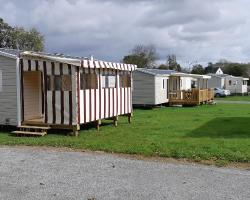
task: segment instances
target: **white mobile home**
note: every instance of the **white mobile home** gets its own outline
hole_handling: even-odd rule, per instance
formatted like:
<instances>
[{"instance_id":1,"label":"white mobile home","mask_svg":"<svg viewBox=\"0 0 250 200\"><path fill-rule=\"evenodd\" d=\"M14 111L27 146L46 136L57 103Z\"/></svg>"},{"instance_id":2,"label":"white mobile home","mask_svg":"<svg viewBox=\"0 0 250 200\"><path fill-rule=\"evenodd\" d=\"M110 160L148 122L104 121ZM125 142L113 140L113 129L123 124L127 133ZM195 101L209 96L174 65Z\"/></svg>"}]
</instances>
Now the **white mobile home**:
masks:
<instances>
[{"instance_id":1,"label":"white mobile home","mask_svg":"<svg viewBox=\"0 0 250 200\"><path fill-rule=\"evenodd\" d=\"M21 52L14 50L0 49L0 124L17 126L25 128L28 125L45 126L49 127L70 128L77 132L81 124L85 124L89 122L95 122L99 125L101 119L111 118L117 121L118 115L128 115L130 120L132 109L132 92L131 88L132 74L136 67L135 65L106 62L84 58L67 56L55 54L50 54L30 52Z\"/></svg>"},{"instance_id":2,"label":"white mobile home","mask_svg":"<svg viewBox=\"0 0 250 200\"><path fill-rule=\"evenodd\" d=\"M169 73L174 71L168 70L163 70L166 72L162 73L164 72L160 70L146 69L139 69L139 68L134 72L133 77L133 104L136 105L155 105L164 104L168 102L168 97Z\"/></svg>"},{"instance_id":3,"label":"white mobile home","mask_svg":"<svg viewBox=\"0 0 250 200\"><path fill-rule=\"evenodd\" d=\"M230 94L243 94L247 93L248 89L247 88L247 83L249 79L249 78L238 77L226 74L224 74L222 70L219 68L215 74L207 74L212 77L211 78L208 82L208 86L212 88L220 88L228 90L232 93Z\"/></svg>"},{"instance_id":4,"label":"white mobile home","mask_svg":"<svg viewBox=\"0 0 250 200\"><path fill-rule=\"evenodd\" d=\"M208 92L207 81L210 77L205 75L201 75L191 74L182 73L171 70L149 69L144 69L138 68L133 75L133 105L146 105L151 106L169 103L170 104L194 104L194 105L211 100L210 95L211 91ZM203 92L203 89L205 94L209 93L209 99L201 99L199 94ZM197 89L198 91L194 90Z\"/></svg>"}]
</instances>

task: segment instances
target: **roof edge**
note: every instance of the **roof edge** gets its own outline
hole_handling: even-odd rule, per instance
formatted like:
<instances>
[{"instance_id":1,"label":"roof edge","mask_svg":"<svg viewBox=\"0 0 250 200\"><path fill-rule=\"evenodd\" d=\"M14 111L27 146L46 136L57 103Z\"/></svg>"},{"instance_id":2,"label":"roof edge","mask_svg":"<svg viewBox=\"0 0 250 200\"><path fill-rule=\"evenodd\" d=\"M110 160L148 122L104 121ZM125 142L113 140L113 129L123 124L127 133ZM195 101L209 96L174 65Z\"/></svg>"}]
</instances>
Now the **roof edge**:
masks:
<instances>
[{"instance_id":1,"label":"roof edge","mask_svg":"<svg viewBox=\"0 0 250 200\"><path fill-rule=\"evenodd\" d=\"M140 72L154 76L164 77L168 77L171 75L167 74L159 74L151 72L147 70L145 70L142 68L136 68L136 71Z\"/></svg>"},{"instance_id":2,"label":"roof edge","mask_svg":"<svg viewBox=\"0 0 250 200\"><path fill-rule=\"evenodd\" d=\"M16 59L19 57L12 54L7 53L0 50L0 56L8 57L9 58Z\"/></svg>"}]
</instances>

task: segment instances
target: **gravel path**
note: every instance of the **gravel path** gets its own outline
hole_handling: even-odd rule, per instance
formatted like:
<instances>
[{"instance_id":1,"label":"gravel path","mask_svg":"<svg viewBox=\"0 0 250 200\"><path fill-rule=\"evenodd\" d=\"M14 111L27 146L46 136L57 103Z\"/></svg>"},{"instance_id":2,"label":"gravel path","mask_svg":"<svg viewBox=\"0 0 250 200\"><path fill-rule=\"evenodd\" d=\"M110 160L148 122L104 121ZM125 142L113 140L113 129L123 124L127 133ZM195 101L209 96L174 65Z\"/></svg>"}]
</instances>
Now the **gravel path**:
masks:
<instances>
[{"instance_id":1,"label":"gravel path","mask_svg":"<svg viewBox=\"0 0 250 200\"><path fill-rule=\"evenodd\" d=\"M0 199L6 200L41 199L56 199L60 200L67 199L87 200L112 199L148 199L153 200L168 199L179 200L177 199L210 200L221 199L225 200L234 199L250 199L250 171L246 170L228 169L197 165L187 165L148 161L128 159L113 155L101 153L68 152L53 150L42 150L37 148L19 147L15 148L9 147L0 147Z\"/></svg>"}]
</instances>

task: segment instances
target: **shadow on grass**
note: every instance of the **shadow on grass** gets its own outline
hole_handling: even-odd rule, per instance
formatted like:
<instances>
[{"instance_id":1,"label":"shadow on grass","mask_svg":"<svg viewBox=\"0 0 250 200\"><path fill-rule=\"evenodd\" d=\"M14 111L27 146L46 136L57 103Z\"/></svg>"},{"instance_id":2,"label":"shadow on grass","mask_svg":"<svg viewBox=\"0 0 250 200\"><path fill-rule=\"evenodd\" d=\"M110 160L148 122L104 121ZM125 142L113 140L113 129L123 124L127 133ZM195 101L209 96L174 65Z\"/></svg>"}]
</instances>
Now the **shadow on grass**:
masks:
<instances>
[{"instance_id":1,"label":"shadow on grass","mask_svg":"<svg viewBox=\"0 0 250 200\"><path fill-rule=\"evenodd\" d=\"M133 109L136 110L152 110L155 108L153 107L148 107L150 106L146 107L140 106L142 107L138 106L133 106Z\"/></svg>"},{"instance_id":2,"label":"shadow on grass","mask_svg":"<svg viewBox=\"0 0 250 200\"><path fill-rule=\"evenodd\" d=\"M200 137L221 138L250 138L250 118L248 117L222 117L220 118L216 118L199 127L188 134L186 135L189 137L195 137L199 138Z\"/></svg>"}]
</instances>

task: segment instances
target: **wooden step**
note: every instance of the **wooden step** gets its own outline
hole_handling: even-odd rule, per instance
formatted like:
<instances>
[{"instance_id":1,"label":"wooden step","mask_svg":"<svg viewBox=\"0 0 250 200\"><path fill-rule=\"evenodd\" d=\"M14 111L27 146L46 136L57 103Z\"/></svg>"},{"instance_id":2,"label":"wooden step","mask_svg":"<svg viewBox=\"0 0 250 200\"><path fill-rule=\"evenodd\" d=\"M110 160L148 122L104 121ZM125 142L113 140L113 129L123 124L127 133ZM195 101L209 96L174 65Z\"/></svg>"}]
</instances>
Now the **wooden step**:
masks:
<instances>
[{"instance_id":1,"label":"wooden step","mask_svg":"<svg viewBox=\"0 0 250 200\"><path fill-rule=\"evenodd\" d=\"M41 126L33 126L23 125L21 126L17 126L18 130L11 132L13 133L20 136L22 135L25 136L43 136L47 134L47 132L50 128L51 127Z\"/></svg>"},{"instance_id":2,"label":"wooden step","mask_svg":"<svg viewBox=\"0 0 250 200\"><path fill-rule=\"evenodd\" d=\"M12 133L16 134L17 135L25 135L28 136L26 135L35 136L43 136L47 134L46 132L36 132L22 131L13 131Z\"/></svg>"},{"instance_id":3,"label":"wooden step","mask_svg":"<svg viewBox=\"0 0 250 200\"><path fill-rule=\"evenodd\" d=\"M18 126L19 129L35 129L48 130L52 128L48 127L44 126L45 127L41 126L30 126L25 125L21 126Z\"/></svg>"}]
</instances>

